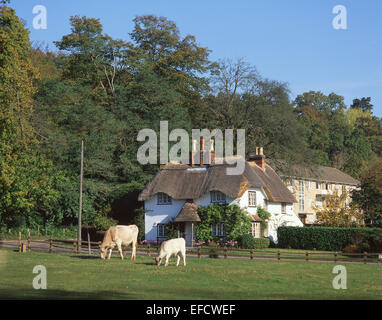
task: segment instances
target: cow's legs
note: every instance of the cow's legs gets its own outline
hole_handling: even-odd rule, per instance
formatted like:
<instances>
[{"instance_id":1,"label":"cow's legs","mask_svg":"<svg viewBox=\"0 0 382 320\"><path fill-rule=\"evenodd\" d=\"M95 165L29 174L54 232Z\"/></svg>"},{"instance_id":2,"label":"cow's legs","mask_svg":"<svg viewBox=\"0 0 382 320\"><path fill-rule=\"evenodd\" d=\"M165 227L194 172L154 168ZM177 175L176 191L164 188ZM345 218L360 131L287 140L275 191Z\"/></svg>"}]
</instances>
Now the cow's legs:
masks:
<instances>
[{"instance_id":1,"label":"cow's legs","mask_svg":"<svg viewBox=\"0 0 382 320\"><path fill-rule=\"evenodd\" d=\"M177 262L176 266L178 267L180 260L180 253L178 253L177 256Z\"/></svg>"},{"instance_id":2,"label":"cow's legs","mask_svg":"<svg viewBox=\"0 0 382 320\"><path fill-rule=\"evenodd\" d=\"M169 259L169 255L166 255L165 267L169 266L168 265Z\"/></svg>"},{"instance_id":3,"label":"cow's legs","mask_svg":"<svg viewBox=\"0 0 382 320\"><path fill-rule=\"evenodd\" d=\"M136 260L136 249L137 243L138 242L134 241L132 243L132 253L131 260Z\"/></svg>"},{"instance_id":4,"label":"cow's legs","mask_svg":"<svg viewBox=\"0 0 382 320\"><path fill-rule=\"evenodd\" d=\"M110 260L110 259L112 252L112 248L107 249L109 250L108 260Z\"/></svg>"},{"instance_id":5,"label":"cow's legs","mask_svg":"<svg viewBox=\"0 0 382 320\"><path fill-rule=\"evenodd\" d=\"M122 261L124 258L122 249L122 245L120 241L118 241L117 244L118 250L120 254Z\"/></svg>"},{"instance_id":6,"label":"cow's legs","mask_svg":"<svg viewBox=\"0 0 382 320\"><path fill-rule=\"evenodd\" d=\"M182 250L180 253L181 257L182 255L183 261L184 266L186 266L186 256L185 251L183 252Z\"/></svg>"}]
</instances>

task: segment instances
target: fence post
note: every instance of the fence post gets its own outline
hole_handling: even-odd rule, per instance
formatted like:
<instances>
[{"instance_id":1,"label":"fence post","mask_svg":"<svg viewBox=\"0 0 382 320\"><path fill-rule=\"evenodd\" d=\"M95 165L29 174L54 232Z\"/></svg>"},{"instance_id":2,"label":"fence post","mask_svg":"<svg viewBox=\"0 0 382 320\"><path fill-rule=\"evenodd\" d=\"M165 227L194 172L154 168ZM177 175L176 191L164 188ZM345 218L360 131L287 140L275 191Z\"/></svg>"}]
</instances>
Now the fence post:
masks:
<instances>
[{"instance_id":1,"label":"fence post","mask_svg":"<svg viewBox=\"0 0 382 320\"><path fill-rule=\"evenodd\" d=\"M281 259L281 255L280 250L278 250L277 254L277 258L279 262Z\"/></svg>"},{"instance_id":2,"label":"fence post","mask_svg":"<svg viewBox=\"0 0 382 320\"><path fill-rule=\"evenodd\" d=\"M226 260L227 256L227 248L225 245L224 250L224 257Z\"/></svg>"},{"instance_id":3,"label":"fence post","mask_svg":"<svg viewBox=\"0 0 382 320\"><path fill-rule=\"evenodd\" d=\"M28 230L28 236L27 240L28 246L28 250L30 253L31 249L30 234L30 233Z\"/></svg>"},{"instance_id":4,"label":"fence post","mask_svg":"<svg viewBox=\"0 0 382 320\"><path fill-rule=\"evenodd\" d=\"M306 257L306 261L309 261L309 252L307 251L305 255Z\"/></svg>"},{"instance_id":5,"label":"fence post","mask_svg":"<svg viewBox=\"0 0 382 320\"><path fill-rule=\"evenodd\" d=\"M52 240L50 237L49 246L49 253L52 253Z\"/></svg>"},{"instance_id":6,"label":"fence post","mask_svg":"<svg viewBox=\"0 0 382 320\"><path fill-rule=\"evenodd\" d=\"M251 249L250 252L250 259L253 260L253 249Z\"/></svg>"},{"instance_id":7,"label":"fence post","mask_svg":"<svg viewBox=\"0 0 382 320\"><path fill-rule=\"evenodd\" d=\"M363 258L364 260L364 264L367 264L367 253L365 250Z\"/></svg>"},{"instance_id":8,"label":"fence post","mask_svg":"<svg viewBox=\"0 0 382 320\"><path fill-rule=\"evenodd\" d=\"M335 252L334 255L334 261L336 264L337 260L337 252Z\"/></svg>"},{"instance_id":9,"label":"fence post","mask_svg":"<svg viewBox=\"0 0 382 320\"><path fill-rule=\"evenodd\" d=\"M150 244L148 244L148 256L151 256L150 251Z\"/></svg>"},{"instance_id":10,"label":"fence post","mask_svg":"<svg viewBox=\"0 0 382 320\"><path fill-rule=\"evenodd\" d=\"M90 240L89 229L87 229L87 233L88 247L88 254L91 255L91 245Z\"/></svg>"},{"instance_id":11,"label":"fence post","mask_svg":"<svg viewBox=\"0 0 382 320\"><path fill-rule=\"evenodd\" d=\"M40 226L38 224L37 235L40 236Z\"/></svg>"},{"instance_id":12,"label":"fence post","mask_svg":"<svg viewBox=\"0 0 382 320\"><path fill-rule=\"evenodd\" d=\"M200 251L200 247L199 246L197 250L198 258L202 257L201 256Z\"/></svg>"},{"instance_id":13,"label":"fence post","mask_svg":"<svg viewBox=\"0 0 382 320\"><path fill-rule=\"evenodd\" d=\"M18 235L18 240L19 246L18 247L20 253L21 251L21 232L19 232Z\"/></svg>"},{"instance_id":14,"label":"fence post","mask_svg":"<svg viewBox=\"0 0 382 320\"><path fill-rule=\"evenodd\" d=\"M77 248L77 243L75 242L73 242L73 252L76 253L77 253L77 249L76 246Z\"/></svg>"}]
</instances>

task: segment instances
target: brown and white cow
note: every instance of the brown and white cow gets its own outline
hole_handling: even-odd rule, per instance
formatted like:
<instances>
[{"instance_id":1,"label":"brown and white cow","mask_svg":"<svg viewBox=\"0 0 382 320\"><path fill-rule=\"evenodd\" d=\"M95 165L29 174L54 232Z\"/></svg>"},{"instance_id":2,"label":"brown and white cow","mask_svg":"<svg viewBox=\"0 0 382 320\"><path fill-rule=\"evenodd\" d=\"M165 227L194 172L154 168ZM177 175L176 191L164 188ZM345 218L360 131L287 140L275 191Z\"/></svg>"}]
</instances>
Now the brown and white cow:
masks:
<instances>
[{"instance_id":1,"label":"brown and white cow","mask_svg":"<svg viewBox=\"0 0 382 320\"><path fill-rule=\"evenodd\" d=\"M161 243L160 251L155 259L157 263L158 267L160 265L163 258L165 258L165 266L168 266L168 261L169 259L172 255L177 256L177 262L176 266L178 266L179 265L180 257L182 257L184 266L186 266L186 251L185 247L186 247L185 239L183 238L177 238L175 239L167 240Z\"/></svg>"},{"instance_id":2,"label":"brown and white cow","mask_svg":"<svg viewBox=\"0 0 382 320\"><path fill-rule=\"evenodd\" d=\"M131 260L136 260L136 248L139 228L135 225L131 225L127 226L123 225L118 225L109 228L105 233L103 241L100 246L101 254L101 258L105 259L107 251L108 249L109 251L108 259L110 259L113 247L117 246L122 260L124 259L122 249L122 245L127 246L132 244L132 251Z\"/></svg>"}]
</instances>

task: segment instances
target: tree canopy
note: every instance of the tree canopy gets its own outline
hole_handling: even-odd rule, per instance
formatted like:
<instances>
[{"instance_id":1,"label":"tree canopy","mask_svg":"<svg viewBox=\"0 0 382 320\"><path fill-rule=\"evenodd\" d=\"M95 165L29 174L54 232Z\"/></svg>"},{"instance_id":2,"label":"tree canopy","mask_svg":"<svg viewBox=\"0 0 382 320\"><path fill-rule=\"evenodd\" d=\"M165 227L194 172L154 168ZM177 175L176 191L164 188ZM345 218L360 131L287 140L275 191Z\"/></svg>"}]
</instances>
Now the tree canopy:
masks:
<instances>
[{"instance_id":1,"label":"tree canopy","mask_svg":"<svg viewBox=\"0 0 382 320\"><path fill-rule=\"evenodd\" d=\"M116 39L105 33L100 19L76 15L69 18L70 32L55 42L57 50L46 49L39 43L31 44L28 31L11 8L4 6L0 9L0 156L0 225L73 224L77 217L81 138L85 143L83 214L84 224L107 225L108 216L128 224L136 218L137 195L158 170L160 165L139 165L136 154L140 144L136 140L139 131L147 127L159 134L159 124L163 119L169 122L169 130L181 128L189 132L193 129L246 129L246 151L251 152L257 146L263 146L267 158L289 164L325 165L337 167L358 179L371 163L382 157L382 120L374 115L370 97L357 97L348 109L341 95L312 91L301 93L293 101L287 84L261 75L256 68L243 58L212 61L208 47L201 46L193 35L183 35L176 24L167 18L152 15L136 16L129 40ZM375 186L376 180L363 178L365 185ZM129 211L124 204L129 201Z\"/></svg>"}]
</instances>

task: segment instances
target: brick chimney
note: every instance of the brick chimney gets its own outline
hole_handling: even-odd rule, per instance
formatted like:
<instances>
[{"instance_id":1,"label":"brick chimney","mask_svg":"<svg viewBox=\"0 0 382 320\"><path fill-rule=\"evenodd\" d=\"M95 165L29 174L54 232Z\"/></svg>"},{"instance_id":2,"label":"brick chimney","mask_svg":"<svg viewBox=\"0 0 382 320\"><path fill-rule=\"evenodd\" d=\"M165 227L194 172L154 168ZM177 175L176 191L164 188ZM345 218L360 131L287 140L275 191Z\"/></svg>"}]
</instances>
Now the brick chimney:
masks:
<instances>
[{"instance_id":1,"label":"brick chimney","mask_svg":"<svg viewBox=\"0 0 382 320\"><path fill-rule=\"evenodd\" d=\"M215 157L216 153L215 155L214 144L214 139L211 139L210 150L210 164L214 163Z\"/></svg>"},{"instance_id":2,"label":"brick chimney","mask_svg":"<svg viewBox=\"0 0 382 320\"><path fill-rule=\"evenodd\" d=\"M200 152L196 149L197 144L197 140L193 140L192 143L192 151L190 152L191 164L192 167L197 166L195 165L202 166L204 163L204 156L210 156L210 164L214 162L215 158L214 144L214 140L212 138L211 141L210 150L205 150L205 139L201 137L200 144ZM196 163L198 158L199 160L199 164Z\"/></svg>"},{"instance_id":3,"label":"brick chimney","mask_svg":"<svg viewBox=\"0 0 382 320\"><path fill-rule=\"evenodd\" d=\"M265 170L265 157L263 153L263 147L256 147L256 150L254 154L253 152L249 154L249 162L253 162L263 170Z\"/></svg>"},{"instance_id":4,"label":"brick chimney","mask_svg":"<svg viewBox=\"0 0 382 320\"><path fill-rule=\"evenodd\" d=\"M192 143L192 151L190 153L191 166L194 167L196 165L196 161L199 156L199 151L198 153L196 146L197 148L197 140L193 140Z\"/></svg>"}]
</instances>

